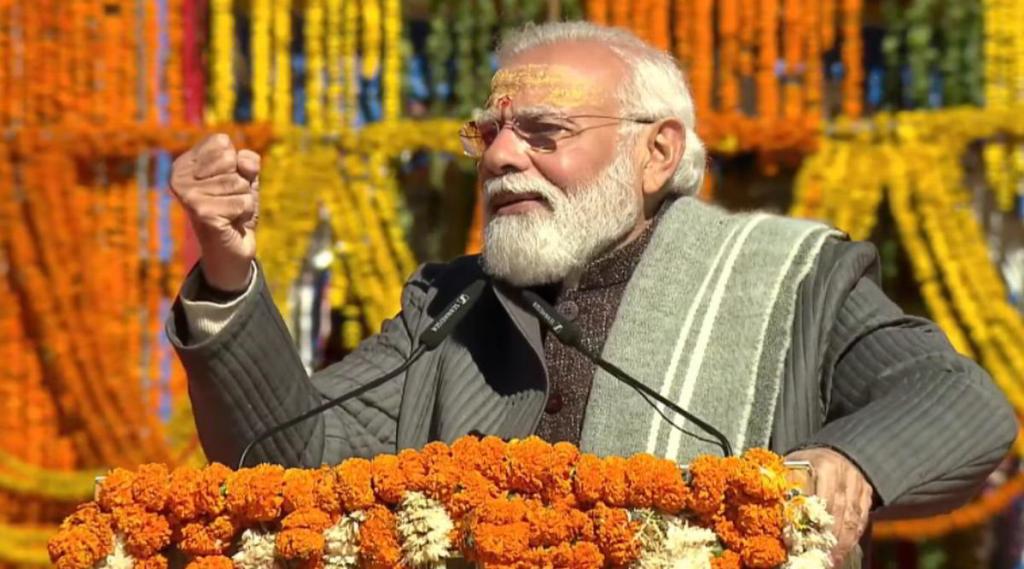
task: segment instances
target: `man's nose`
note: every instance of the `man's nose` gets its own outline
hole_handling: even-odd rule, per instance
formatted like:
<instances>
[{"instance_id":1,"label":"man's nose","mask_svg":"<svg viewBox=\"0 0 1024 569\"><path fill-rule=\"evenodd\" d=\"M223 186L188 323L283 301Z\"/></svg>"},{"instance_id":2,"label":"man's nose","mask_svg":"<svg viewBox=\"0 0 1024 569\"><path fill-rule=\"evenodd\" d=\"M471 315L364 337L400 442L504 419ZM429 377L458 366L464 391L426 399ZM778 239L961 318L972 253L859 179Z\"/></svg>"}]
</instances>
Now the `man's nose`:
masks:
<instances>
[{"instance_id":1,"label":"man's nose","mask_svg":"<svg viewBox=\"0 0 1024 569\"><path fill-rule=\"evenodd\" d=\"M530 159L528 153L529 147L510 127L504 126L497 134L495 138L483 153L480 164L488 177L496 177L507 173L524 171L530 168Z\"/></svg>"}]
</instances>

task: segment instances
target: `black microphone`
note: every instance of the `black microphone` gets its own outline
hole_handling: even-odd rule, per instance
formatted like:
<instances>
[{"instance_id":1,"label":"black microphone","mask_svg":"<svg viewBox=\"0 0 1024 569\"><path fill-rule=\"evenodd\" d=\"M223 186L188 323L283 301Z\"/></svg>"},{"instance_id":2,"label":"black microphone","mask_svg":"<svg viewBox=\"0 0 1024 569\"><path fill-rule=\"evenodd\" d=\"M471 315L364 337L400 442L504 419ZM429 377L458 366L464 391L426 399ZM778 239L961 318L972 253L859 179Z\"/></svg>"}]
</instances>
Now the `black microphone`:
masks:
<instances>
[{"instance_id":1,"label":"black microphone","mask_svg":"<svg viewBox=\"0 0 1024 569\"><path fill-rule=\"evenodd\" d=\"M685 410L606 360L583 345L581 329L558 312L545 300L533 291L525 290L521 293L528 305L538 318L558 339L562 343L577 350L602 369L629 386L660 403L675 413L685 418L716 439L725 456L733 456L733 451L727 437L714 427L693 414ZM682 429L669 421L676 428Z\"/></svg>"},{"instance_id":2,"label":"black microphone","mask_svg":"<svg viewBox=\"0 0 1024 569\"><path fill-rule=\"evenodd\" d=\"M335 406L365 393L383 384L405 371L426 352L435 349L443 340L449 336L458 324L469 312L472 307L482 296L486 283L484 279L478 279L465 288L456 298L449 303L429 327L420 334L418 346L406 359L402 364L393 370L356 388L282 423L276 425L258 435L250 441L242 451L238 464L238 469L243 468L248 454L256 444L285 429L317 415Z\"/></svg>"}]
</instances>

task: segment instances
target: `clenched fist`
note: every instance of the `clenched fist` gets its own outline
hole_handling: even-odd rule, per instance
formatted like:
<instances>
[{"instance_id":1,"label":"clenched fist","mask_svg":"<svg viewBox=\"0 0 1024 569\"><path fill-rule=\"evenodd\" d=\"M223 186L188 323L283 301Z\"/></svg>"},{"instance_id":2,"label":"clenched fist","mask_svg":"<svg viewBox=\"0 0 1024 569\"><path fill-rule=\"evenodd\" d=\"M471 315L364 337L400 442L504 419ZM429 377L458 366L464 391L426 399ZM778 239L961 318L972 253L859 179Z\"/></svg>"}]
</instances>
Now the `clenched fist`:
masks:
<instances>
[{"instance_id":1,"label":"clenched fist","mask_svg":"<svg viewBox=\"0 0 1024 569\"><path fill-rule=\"evenodd\" d=\"M226 291L240 291L247 287L250 279L251 263L255 256L255 230L258 217L258 176L260 168L260 155L248 150L236 150L228 136L224 134L213 134L174 160L170 184L173 193L185 208L201 248L201 267L206 281L215 288Z\"/></svg>"}]
</instances>

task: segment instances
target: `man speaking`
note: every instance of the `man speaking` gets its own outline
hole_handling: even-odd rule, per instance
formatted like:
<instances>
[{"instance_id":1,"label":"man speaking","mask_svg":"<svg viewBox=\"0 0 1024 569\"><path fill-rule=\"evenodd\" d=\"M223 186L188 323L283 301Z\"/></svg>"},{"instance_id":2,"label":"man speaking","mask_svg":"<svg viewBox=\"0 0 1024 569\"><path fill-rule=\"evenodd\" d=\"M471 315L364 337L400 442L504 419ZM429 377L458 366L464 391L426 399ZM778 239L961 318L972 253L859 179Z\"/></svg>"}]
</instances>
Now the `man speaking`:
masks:
<instances>
[{"instance_id":1,"label":"man speaking","mask_svg":"<svg viewBox=\"0 0 1024 569\"><path fill-rule=\"evenodd\" d=\"M1007 451L1018 430L1013 411L982 369L954 351L940 330L929 321L906 315L878 289L876 251L818 223L761 214L730 214L694 199L705 169L705 150L696 134L693 103L674 59L624 31L577 22L529 26L503 41L489 100L460 133L466 152L477 160L487 211L483 254L421 267L404 287L400 313L344 360L308 377L266 286L255 252L259 156L233 147L225 135L212 136L175 160L172 189L188 212L202 249L201 264L186 278L167 331L186 369L201 441L209 459L234 464L248 442L264 431L398 368L415 352L418 358L392 380L268 438L253 449L256 459L304 467L385 453L474 433L575 442L587 453L627 455L644 451L685 463L697 454L719 452L714 440L664 405L595 366L589 354L615 364L660 397L717 428L736 449L763 446L814 465L818 489L836 518L837 560L863 535L872 508L913 516L946 510L968 500ZM428 352L421 345L424 333L467 285L486 278L484 292L451 333ZM540 296L578 333L577 346L565 345L523 297L526 291Z\"/></svg>"}]
</instances>

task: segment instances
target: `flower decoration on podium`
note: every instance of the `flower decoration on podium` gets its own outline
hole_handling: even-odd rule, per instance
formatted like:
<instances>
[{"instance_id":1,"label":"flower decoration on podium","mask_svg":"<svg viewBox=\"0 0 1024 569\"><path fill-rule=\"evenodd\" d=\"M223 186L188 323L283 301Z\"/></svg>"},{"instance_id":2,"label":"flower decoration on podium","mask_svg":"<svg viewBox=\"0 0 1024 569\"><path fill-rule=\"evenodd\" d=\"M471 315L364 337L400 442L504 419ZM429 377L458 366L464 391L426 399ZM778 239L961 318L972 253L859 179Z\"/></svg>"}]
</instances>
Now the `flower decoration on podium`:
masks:
<instances>
[{"instance_id":1,"label":"flower decoration on podium","mask_svg":"<svg viewBox=\"0 0 1024 569\"><path fill-rule=\"evenodd\" d=\"M598 568L602 567L748 569L828 567L832 520L820 499L803 494L780 457L763 449L750 450L740 457L699 456L687 468L647 454L604 458L582 453L570 443L549 444L536 437L506 442L494 437L463 437L450 446L432 442L419 451L409 450L368 460L353 457L334 467L295 470L269 464L233 471L217 463L200 469L149 464L132 471L116 468L98 483L95 501L84 504L67 518L49 544L50 557L59 569L184 566L193 569L240 567L244 569L286 567L331 568L440 567L468 563L489 568L534 567Z\"/></svg>"}]
</instances>

